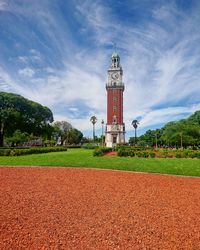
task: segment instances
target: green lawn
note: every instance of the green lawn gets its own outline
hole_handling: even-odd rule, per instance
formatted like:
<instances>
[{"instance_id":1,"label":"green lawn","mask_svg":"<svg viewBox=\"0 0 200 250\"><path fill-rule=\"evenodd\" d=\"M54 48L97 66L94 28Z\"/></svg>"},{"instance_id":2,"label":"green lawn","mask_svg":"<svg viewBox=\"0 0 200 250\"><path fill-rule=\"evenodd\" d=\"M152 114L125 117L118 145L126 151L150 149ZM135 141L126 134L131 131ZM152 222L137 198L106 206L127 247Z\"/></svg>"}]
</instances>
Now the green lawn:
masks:
<instances>
[{"instance_id":1,"label":"green lawn","mask_svg":"<svg viewBox=\"0 0 200 250\"><path fill-rule=\"evenodd\" d=\"M43 166L52 166L75 167L87 167L92 168L113 169L134 171L145 172L162 173L179 175L196 176L200 176L200 160L196 159L155 159L135 158L113 157L92 157L93 150L79 149L70 149L66 152L59 152L43 154L39 154L22 156L10 156L12 157L2 156L0 158L0 165L10 165Z\"/></svg>"}]
</instances>

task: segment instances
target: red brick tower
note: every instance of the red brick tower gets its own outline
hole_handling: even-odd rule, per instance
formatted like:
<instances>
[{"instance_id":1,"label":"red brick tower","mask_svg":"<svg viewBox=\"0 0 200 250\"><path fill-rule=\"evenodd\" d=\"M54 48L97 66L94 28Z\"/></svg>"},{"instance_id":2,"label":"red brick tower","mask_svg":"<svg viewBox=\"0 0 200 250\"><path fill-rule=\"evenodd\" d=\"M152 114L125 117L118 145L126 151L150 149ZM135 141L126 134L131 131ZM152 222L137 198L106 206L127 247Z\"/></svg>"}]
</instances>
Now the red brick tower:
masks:
<instances>
[{"instance_id":1,"label":"red brick tower","mask_svg":"<svg viewBox=\"0 0 200 250\"><path fill-rule=\"evenodd\" d=\"M107 95L107 114L106 135L105 141L107 147L112 147L118 144L123 144L125 141L125 125L123 122L123 97L124 85L122 81L123 72L122 68L120 64L120 58L118 54L117 53L113 53L111 59L111 64L108 70L108 81L106 85Z\"/></svg>"}]
</instances>

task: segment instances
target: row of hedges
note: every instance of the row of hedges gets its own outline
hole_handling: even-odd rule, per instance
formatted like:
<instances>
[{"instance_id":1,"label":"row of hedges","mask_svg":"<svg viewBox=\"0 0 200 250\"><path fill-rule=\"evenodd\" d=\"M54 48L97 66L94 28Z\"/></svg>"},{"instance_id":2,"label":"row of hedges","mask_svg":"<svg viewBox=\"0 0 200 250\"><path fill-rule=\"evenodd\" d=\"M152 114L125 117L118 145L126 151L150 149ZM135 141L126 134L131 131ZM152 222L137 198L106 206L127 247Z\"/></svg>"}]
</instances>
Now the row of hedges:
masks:
<instances>
[{"instance_id":1,"label":"row of hedges","mask_svg":"<svg viewBox=\"0 0 200 250\"><path fill-rule=\"evenodd\" d=\"M81 147L85 149L94 149L98 148L98 145L95 143L86 143L81 146Z\"/></svg>"},{"instance_id":2,"label":"row of hedges","mask_svg":"<svg viewBox=\"0 0 200 250\"><path fill-rule=\"evenodd\" d=\"M154 150L154 148L152 147L135 146L131 146L117 145L117 146L113 148L113 150L118 152L120 150L130 150L139 151Z\"/></svg>"},{"instance_id":3,"label":"row of hedges","mask_svg":"<svg viewBox=\"0 0 200 250\"><path fill-rule=\"evenodd\" d=\"M95 149L93 153L93 156L103 156L104 154L112 151L112 148L100 147L99 147Z\"/></svg>"},{"instance_id":4,"label":"row of hedges","mask_svg":"<svg viewBox=\"0 0 200 250\"><path fill-rule=\"evenodd\" d=\"M192 158L196 158L200 159L200 150L166 150L161 149L149 150L141 151L128 148L120 148L118 151L118 156L125 157L133 157L152 158Z\"/></svg>"},{"instance_id":5,"label":"row of hedges","mask_svg":"<svg viewBox=\"0 0 200 250\"><path fill-rule=\"evenodd\" d=\"M183 152L179 151L181 152L176 152L176 158L196 158L200 159L200 150L196 151L195 149L195 151L189 150L191 151L186 150L188 151L181 151Z\"/></svg>"},{"instance_id":6,"label":"row of hedges","mask_svg":"<svg viewBox=\"0 0 200 250\"><path fill-rule=\"evenodd\" d=\"M137 151L127 150L119 149L118 152L118 156L123 157L136 157L147 158L151 157L149 158L155 158L156 156L157 155L153 152L141 151Z\"/></svg>"},{"instance_id":7,"label":"row of hedges","mask_svg":"<svg viewBox=\"0 0 200 250\"><path fill-rule=\"evenodd\" d=\"M65 147L41 147L43 148L33 147L35 148L17 149L19 148L11 149L0 149L0 156L16 156L32 154L37 154L53 152L67 151L67 148Z\"/></svg>"},{"instance_id":8,"label":"row of hedges","mask_svg":"<svg viewBox=\"0 0 200 250\"><path fill-rule=\"evenodd\" d=\"M169 149L161 148L141 147L122 146L118 146L114 148L99 147L94 150L93 155L94 156L103 156L105 153L113 151L117 151L117 155L121 157L129 157L148 158L195 158L200 159L200 150L182 149Z\"/></svg>"}]
</instances>

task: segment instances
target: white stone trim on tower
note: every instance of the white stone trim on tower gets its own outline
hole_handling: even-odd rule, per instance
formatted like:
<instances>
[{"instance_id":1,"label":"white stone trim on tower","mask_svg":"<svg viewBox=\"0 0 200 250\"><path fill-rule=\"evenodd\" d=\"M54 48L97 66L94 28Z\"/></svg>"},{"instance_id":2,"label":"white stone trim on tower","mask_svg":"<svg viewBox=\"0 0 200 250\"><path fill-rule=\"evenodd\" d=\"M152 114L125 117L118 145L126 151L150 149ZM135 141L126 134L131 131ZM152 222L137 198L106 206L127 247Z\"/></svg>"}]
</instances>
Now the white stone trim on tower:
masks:
<instances>
[{"instance_id":1,"label":"white stone trim on tower","mask_svg":"<svg viewBox=\"0 0 200 250\"><path fill-rule=\"evenodd\" d=\"M119 125L113 124L115 125L108 125L107 123L106 128L106 135L105 137L106 147L111 147L115 146L119 144L124 144L125 142L125 127L124 123L123 125ZM113 141L113 138L116 137L116 142Z\"/></svg>"}]
</instances>

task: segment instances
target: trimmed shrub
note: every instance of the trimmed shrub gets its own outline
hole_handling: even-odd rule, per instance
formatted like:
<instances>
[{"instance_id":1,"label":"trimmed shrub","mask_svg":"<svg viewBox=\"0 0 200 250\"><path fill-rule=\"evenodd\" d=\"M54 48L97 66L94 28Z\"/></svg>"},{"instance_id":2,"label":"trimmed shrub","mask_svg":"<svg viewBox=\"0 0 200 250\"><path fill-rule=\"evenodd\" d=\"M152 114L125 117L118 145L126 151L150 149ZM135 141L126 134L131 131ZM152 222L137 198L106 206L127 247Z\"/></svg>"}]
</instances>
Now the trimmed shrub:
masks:
<instances>
[{"instance_id":1,"label":"trimmed shrub","mask_svg":"<svg viewBox=\"0 0 200 250\"><path fill-rule=\"evenodd\" d=\"M148 158L149 157L149 153L145 152L142 152L144 158Z\"/></svg>"},{"instance_id":2,"label":"trimmed shrub","mask_svg":"<svg viewBox=\"0 0 200 250\"><path fill-rule=\"evenodd\" d=\"M195 158L200 159L200 150L194 150L188 149L184 150L176 149L164 149L160 148L156 149L148 147L146 147L145 150L141 150L145 148L142 147L141 147L121 146L117 146L112 150L117 151L117 155L121 157L129 157L148 158L175 158L173 157L180 158ZM101 154L98 149L96 154L95 152L94 154L100 155L104 155L104 150Z\"/></svg>"},{"instance_id":3,"label":"trimmed shrub","mask_svg":"<svg viewBox=\"0 0 200 250\"><path fill-rule=\"evenodd\" d=\"M67 148L81 148L81 146L79 145L67 145Z\"/></svg>"},{"instance_id":4,"label":"trimmed shrub","mask_svg":"<svg viewBox=\"0 0 200 250\"><path fill-rule=\"evenodd\" d=\"M53 152L67 151L67 148L65 147L41 147L43 148L35 147L37 148L32 148L20 149L16 148L10 149L0 149L0 156L16 156L32 154L37 154Z\"/></svg>"},{"instance_id":5,"label":"trimmed shrub","mask_svg":"<svg viewBox=\"0 0 200 250\"><path fill-rule=\"evenodd\" d=\"M0 149L0 156L9 156L11 151L11 149Z\"/></svg>"},{"instance_id":6,"label":"trimmed shrub","mask_svg":"<svg viewBox=\"0 0 200 250\"><path fill-rule=\"evenodd\" d=\"M93 156L103 156L104 154L102 150L98 148L96 148L93 153Z\"/></svg>"},{"instance_id":7,"label":"trimmed shrub","mask_svg":"<svg viewBox=\"0 0 200 250\"><path fill-rule=\"evenodd\" d=\"M129 156L129 151L121 148L122 149L118 149L117 155L121 157L125 157Z\"/></svg>"},{"instance_id":8,"label":"trimmed shrub","mask_svg":"<svg viewBox=\"0 0 200 250\"><path fill-rule=\"evenodd\" d=\"M102 147L98 147L100 148L96 148L93 153L93 156L103 156L105 153L113 151L112 150L112 148Z\"/></svg>"},{"instance_id":9,"label":"trimmed shrub","mask_svg":"<svg viewBox=\"0 0 200 250\"><path fill-rule=\"evenodd\" d=\"M142 158L143 157L143 153L141 152L137 152L136 155L138 158Z\"/></svg>"},{"instance_id":10,"label":"trimmed shrub","mask_svg":"<svg viewBox=\"0 0 200 250\"><path fill-rule=\"evenodd\" d=\"M177 152L176 154L176 158L183 158L183 154L181 152Z\"/></svg>"},{"instance_id":11,"label":"trimmed shrub","mask_svg":"<svg viewBox=\"0 0 200 250\"><path fill-rule=\"evenodd\" d=\"M88 144L84 144L83 143L82 148L89 149L94 149L99 147L94 143L86 143Z\"/></svg>"},{"instance_id":12,"label":"trimmed shrub","mask_svg":"<svg viewBox=\"0 0 200 250\"><path fill-rule=\"evenodd\" d=\"M155 158L156 156L157 155L153 152L150 152L149 154L150 158Z\"/></svg>"},{"instance_id":13,"label":"trimmed shrub","mask_svg":"<svg viewBox=\"0 0 200 250\"><path fill-rule=\"evenodd\" d=\"M162 154L164 158L167 158L168 156L168 151L163 151L163 154Z\"/></svg>"},{"instance_id":14,"label":"trimmed shrub","mask_svg":"<svg viewBox=\"0 0 200 250\"><path fill-rule=\"evenodd\" d=\"M134 157L135 156L135 152L133 151L129 151L129 155L130 157Z\"/></svg>"}]
</instances>

